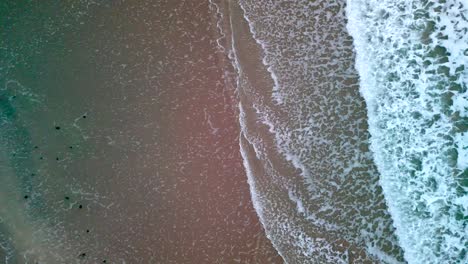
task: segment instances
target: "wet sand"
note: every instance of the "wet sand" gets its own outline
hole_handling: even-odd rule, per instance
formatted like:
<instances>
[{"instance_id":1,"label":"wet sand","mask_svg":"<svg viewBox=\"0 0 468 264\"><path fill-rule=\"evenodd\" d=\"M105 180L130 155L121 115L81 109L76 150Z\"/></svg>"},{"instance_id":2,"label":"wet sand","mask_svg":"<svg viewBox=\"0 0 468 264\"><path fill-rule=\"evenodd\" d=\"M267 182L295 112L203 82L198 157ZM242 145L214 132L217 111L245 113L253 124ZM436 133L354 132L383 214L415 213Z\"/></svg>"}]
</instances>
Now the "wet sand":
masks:
<instances>
[{"instance_id":1,"label":"wet sand","mask_svg":"<svg viewBox=\"0 0 468 264\"><path fill-rule=\"evenodd\" d=\"M31 227L54 231L35 246L37 251L30 256L39 260L44 256L42 245L67 249L54 252L70 263L225 263L283 263L265 235L253 207L239 149L239 130L235 90L223 79L230 64L216 46L217 33L208 1L160 1L156 4L139 1L124 1L88 7L87 15L68 22L72 24L46 37L46 41L37 47L37 53L22 65L35 64L34 68L42 73L25 72L21 64L13 69L8 78L17 80L30 90L44 98L34 112L19 109L30 138L27 148L40 147L30 151L32 161L27 170L39 176L30 181L33 199L41 199L41 206L29 209L38 214L29 220ZM9 236L18 240L19 234L13 232Z\"/></svg>"}]
</instances>

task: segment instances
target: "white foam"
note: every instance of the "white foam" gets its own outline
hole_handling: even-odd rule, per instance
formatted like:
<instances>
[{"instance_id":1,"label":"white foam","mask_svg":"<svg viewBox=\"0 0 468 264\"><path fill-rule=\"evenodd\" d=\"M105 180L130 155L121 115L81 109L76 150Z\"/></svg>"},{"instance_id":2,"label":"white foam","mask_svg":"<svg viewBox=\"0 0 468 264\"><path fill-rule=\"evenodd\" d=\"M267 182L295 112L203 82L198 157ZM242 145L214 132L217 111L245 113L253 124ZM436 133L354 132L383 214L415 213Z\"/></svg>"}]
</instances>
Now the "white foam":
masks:
<instances>
[{"instance_id":1,"label":"white foam","mask_svg":"<svg viewBox=\"0 0 468 264\"><path fill-rule=\"evenodd\" d=\"M462 1L450 0L445 4L434 3L430 7L414 1L372 1L348 0L347 15L349 20L348 29L353 37L357 53L356 67L360 75L360 90L367 103L372 152L381 175L380 181L394 221L401 246L405 251L405 258L410 263L466 263L462 252L468 242L462 217L468 215L465 204L467 194L457 192L457 170L466 170L466 136L462 133L457 133L451 118L458 110L461 117L467 115L466 92L452 91L454 103L448 111L442 100L445 93L450 92L447 84L451 82L466 85L466 72L459 73L457 81L448 80L444 75L442 66L447 67L450 75L455 76L457 67L468 64L467 56L462 54L468 45L468 35L459 33L468 30L466 22L461 21L462 15L468 16L466 7L460 8ZM430 28L428 22L435 21L434 33L425 36ZM452 160L455 148L459 151L455 165ZM441 46L449 53L444 61ZM446 35L447 39L440 39L438 34ZM436 49L439 55L430 55ZM426 14L417 17L418 12Z\"/></svg>"},{"instance_id":2,"label":"white foam","mask_svg":"<svg viewBox=\"0 0 468 264\"><path fill-rule=\"evenodd\" d=\"M376 173L370 165L369 153L359 151L367 139L361 125L364 119L360 99L347 82L355 76L351 68L352 54L344 27L343 3L300 0L286 3L279 1L254 1L244 0L239 2L250 30L256 42L262 49L262 61L272 80L271 98L263 97L265 87L248 87L255 92L247 93L249 106L255 109L255 117L251 120L258 120L257 124L262 127L267 127L273 139L273 145L270 149L276 152L289 164L296 168L301 177L294 178L279 174L272 169L269 174L274 184L282 184L285 195L289 199L302 222L303 227L292 225L283 228L277 227L270 232L291 228L291 232L297 232L298 238L291 238L298 254L310 255L310 261L322 261L322 258L310 253L320 251L321 247L328 248L318 255L345 261L347 256L329 249L330 245L313 237L304 239L314 247L309 250L300 245L301 236L305 236L301 228L315 228L337 239L344 239L362 246L369 240L380 248L384 244L393 245L393 235L389 216L380 210L374 210L375 207L382 208L383 199L376 189ZM245 80L240 80L239 89L245 89ZM299 189L304 193L290 192ZM282 216L291 220L294 216ZM360 201L363 197L368 197L364 202ZM262 89L258 94L254 89ZM338 139L334 136L340 133ZM239 63L235 58L235 65Z\"/></svg>"},{"instance_id":3,"label":"white foam","mask_svg":"<svg viewBox=\"0 0 468 264\"><path fill-rule=\"evenodd\" d=\"M300 199L294 194L292 190L289 190L288 193L289 199L293 201L296 205L297 211L302 214L306 212L306 210L303 204L301 199Z\"/></svg>"},{"instance_id":4,"label":"white foam","mask_svg":"<svg viewBox=\"0 0 468 264\"><path fill-rule=\"evenodd\" d=\"M463 169L467 169L468 167L468 132L463 132L465 133L457 133L455 137L455 142L458 147L457 149L458 155L457 164L459 168Z\"/></svg>"},{"instance_id":5,"label":"white foam","mask_svg":"<svg viewBox=\"0 0 468 264\"><path fill-rule=\"evenodd\" d=\"M273 95L273 100L278 104L283 104L283 99L279 92L280 88L279 79L275 72L273 64L268 61L273 60L267 53L268 49L268 42L263 41L259 38L253 22L248 16L244 6L241 2L239 5L243 11L244 17L248 24L251 33L253 38L256 42L261 47L264 52L262 62L266 69L269 73L274 85L273 85L272 89Z\"/></svg>"},{"instance_id":6,"label":"white foam","mask_svg":"<svg viewBox=\"0 0 468 264\"><path fill-rule=\"evenodd\" d=\"M394 257L388 254L387 254L378 248L373 246L368 246L367 248L367 252L375 257L385 263L392 264L402 264L405 262L401 262L399 261Z\"/></svg>"},{"instance_id":7,"label":"white foam","mask_svg":"<svg viewBox=\"0 0 468 264\"><path fill-rule=\"evenodd\" d=\"M275 242L276 242L271 236L269 232L268 233L269 229L266 225L266 221L265 216L263 209L266 207L261 197L257 190L257 187L255 181L255 177L251 168L248 155L241 141L240 142L240 152L243 159L243 164L246 171L247 179L249 186L250 190L251 198L254 208L265 231L267 236L270 240L277 251L286 263L286 259ZM240 138L244 138L254 149L257 159L259 159L259 152L253 143L248 141L247 136L243 134L246 132L245 117L245 113L242 107L242 103L239 103L239 109L240 113L239 117L241 128L241 133Z\"/></svg>"}]
</instances>

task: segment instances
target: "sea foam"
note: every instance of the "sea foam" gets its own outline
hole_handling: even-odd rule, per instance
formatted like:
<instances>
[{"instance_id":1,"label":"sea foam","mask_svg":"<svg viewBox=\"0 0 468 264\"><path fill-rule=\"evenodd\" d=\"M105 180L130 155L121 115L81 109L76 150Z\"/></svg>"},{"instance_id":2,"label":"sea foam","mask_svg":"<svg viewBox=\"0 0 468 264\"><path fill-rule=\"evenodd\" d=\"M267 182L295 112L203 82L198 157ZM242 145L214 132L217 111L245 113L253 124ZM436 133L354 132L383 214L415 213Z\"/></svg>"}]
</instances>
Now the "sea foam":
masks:
<instances>
[{"instance_id":1,"label":"sea foam","mask_svg":"<svg viewBox=\"0 0 468 264\"><path fill-rule=\"evenodd\" d=\"M468 149L467 124L467 98L468 34L468 13L466 1L451 0L443 1L372 1L348 0L347 15L349 20L347 28L352 36L357 54L356 67L360 75L360 90L367 103L371 144L375 161L381 174L380 182L396 228L400 244L405 252L405 259L410 263L467 263L468 232L467 227L468 211L467 204L467 153Z\"/></svg>"},{"instance_id":2,"label":"sea foam","mask_svg":"<svg viewBox=\"0 0 468 264\"><path fill-rule=\"evenodd\" d=\"M341 263L374 261L389 262L402 262L403 256L394 236L391 220L388 214L378 182L378 176L368 149L368 139L365 104L359 93L351 39L346 31L345 2L312 1L304 0L288 2L278 1L254 1L244 0L239 3L252 38L261 51L254 72L250 60L246 59L244 46L240 42L245 40L245 36L234 36L230 54L239 75L238 88L242 105L241 111L242 134L256 152L256 168L248 167L250 177L257 182L251 190L255 200L262 196L262 203L258 203L256 208L262 215L262 222L270 239L286 261L293 263ZM264 86L255 80L266 77L270 82ZM236 31L236 24L231 25L232 31Z\"/></svg>"}]
</instances>

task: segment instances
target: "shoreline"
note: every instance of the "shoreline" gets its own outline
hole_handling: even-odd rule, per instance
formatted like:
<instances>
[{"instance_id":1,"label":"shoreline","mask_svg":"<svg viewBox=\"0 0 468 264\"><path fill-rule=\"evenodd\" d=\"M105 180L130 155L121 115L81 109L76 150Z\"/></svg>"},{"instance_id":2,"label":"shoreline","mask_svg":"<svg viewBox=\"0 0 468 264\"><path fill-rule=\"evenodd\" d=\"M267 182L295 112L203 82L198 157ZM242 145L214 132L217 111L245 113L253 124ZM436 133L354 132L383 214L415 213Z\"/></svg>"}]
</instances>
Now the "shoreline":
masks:
<instances>
[{"instance_id":1,"label":"shoreline","mask_svg":"<svg viewBox=\"0 0 468 264\"><path fill-rule=\"evenodd\" d=\"M35 56L19 65L25 67L36 61L47 61L47 65L41 65L39 73L12 68L12 74L18 74L17 81L26 87L31 87L46 99L40 109L20 121L27 123L32 143L40 146L32 155L34 164L25 167L37 174L33 187L35 194L27 199L47 198L39 211L51 209L46 218L41 220L41 228L50 227L54 232L44 244L53 247L59 245L67 249L67 253L55 252L57 259L64 257L70 262L151 263L282 263L281 258L266 237L251 203L249 190L239 151L239 131L235 90L225 86L227 59L219 53L215 40L218 36L209 4L192 1L168 1L155 4L148 2L133 3L123 2L112 5L95 5L86 19L73 21L47 41L56 45L45 44L30 52ZM18 28L19 33L28 32L28 28ZM32 246L28 249L41 251L45 249ZM22 258L23 250L18 249L18 259Z\"/></svg>"},{"instance_id":2,"label":"shoreline","mask_svg":"<svg viewBox=\"0 0 468 264\"><path fill-rule=\"evenodd\" d=\"M338 183L315 177L319 175L331 175L334 168L320 168L309 171L311 165L297 166L298 162L278 150L277 138L274 131L280 128L264 119L274 114L275 120L288 120L290 114L285 106L288 102L277 100L272 88L279 83L276 75L272 77L263 62L264 51L252 36L250 25L245 22L232 26L237 65L240 74L239 95L245 117L242 126L244 139L240 141L246 150L247 164L253 175L251 181L255 181L256 193L264 224L273 243L288 262L305 262L313 260L338 262L344 259L369 263L377 262L378 254L384 254L381 250L387 250L387 254L396 254L397 258L401 258L394 244L389 246L392 240L390 229L390 237L379 237L382 248L371 248L360 236L360 232L367 232L350 220L339 216L341 208L357 207L365 214L374 214L374 224L382 224L379 219L382 208L383 198L378 190L374 193L358 187L365 183L370 189L377 188L375 176L371 179L364 168L351 169L348 178ZM371 160L367 160L368 145L365 127L359 122L365 119L365 110L352 106L350 117L359 120L358 128L351 127L339 119L339 112L331 114L330 118L338 123L330 128L326 126L322 133L331 133L328 139L338 146L343 145L345 140L336 136L342 133L353 140L345 144L351 144L356 148L364 150L360 159L369 166L371 171L374 167ZM348 104L351 96L360 102L363 101L357 90L357 74L349 77L349 71L341 72L345 67L335 67L331 64L332 70L338 72L336 78L344 82L343 90L332 91L343 85L337 81L333 81L326 76L322 77L323 83L331 82L332 93L324 93L327 97L334 94ZM321 201L325 201L325 196L318 200L312 189L317 188L336 188L329 184L341 184L345 187L330 198L338 207L332 215L321 215L323 211ZM245 10L238 8L230 13L242 19ZM334 105L334 101L319 101L313 105ZM335 158L340 162L340 158L346 160L348 152ZM347 63L352 65L353 61L347 58ZM323 182L314 187L317 180ZM317 151L328 151L322 147ZM353 133L357 133L358 139L354 138ZM353 194L353 188L359 193ZM318 88L327 90L326 86ZM323 57L324 61L331 58ZM388 219L383 221L388 225ZM376 198L380 203L374 202ZM327 256L326 250L330 251ZM308 95L308 91L303 92Z\"/></svg>"}]
</instances>

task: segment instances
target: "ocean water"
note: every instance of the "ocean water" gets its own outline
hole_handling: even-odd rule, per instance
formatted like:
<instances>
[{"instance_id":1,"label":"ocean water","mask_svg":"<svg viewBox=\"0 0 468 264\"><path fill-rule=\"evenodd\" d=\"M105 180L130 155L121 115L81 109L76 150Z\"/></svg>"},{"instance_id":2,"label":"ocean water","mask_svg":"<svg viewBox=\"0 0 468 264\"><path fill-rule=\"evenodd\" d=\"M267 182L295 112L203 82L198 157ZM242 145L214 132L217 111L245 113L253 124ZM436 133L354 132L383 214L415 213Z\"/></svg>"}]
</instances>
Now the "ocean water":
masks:
<instances>
[{"instance_id":1,"label":"ocean water","mask_svg":"<svg viewBox=\"0 0 468 264\"><path fill-rule=\"evenodd\" d=\"M348 29L353 37L357 55L356 66L360 75L360 90L367 103L373 155L380 173L380 182L395 225L400 244L404 250L406 260L410 263L467 263L468 233L468 132L468 96L467 92L468 70L468 3L463 1L359 1L349 0L347 11L349 20Z\"/></svg>"},{"instance_id":2,"label":"ocean water","mask_svg":"<svg viewBox=\"0 0 468 264\"><path fill-rule=\"evenodd\" d=\"M216 3L221 18L218 24L223 37L218 40L221 49L229 54L237 74L241 130L240 145L255 207L270 240L287 263L467 263L467 227L467 96L466 92L468 44L467 5L462 1L257 1L241 0Z\"/></svg>"}]
</instances>

